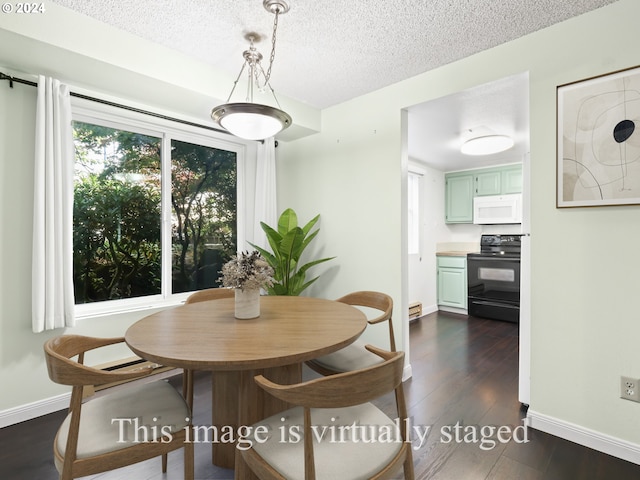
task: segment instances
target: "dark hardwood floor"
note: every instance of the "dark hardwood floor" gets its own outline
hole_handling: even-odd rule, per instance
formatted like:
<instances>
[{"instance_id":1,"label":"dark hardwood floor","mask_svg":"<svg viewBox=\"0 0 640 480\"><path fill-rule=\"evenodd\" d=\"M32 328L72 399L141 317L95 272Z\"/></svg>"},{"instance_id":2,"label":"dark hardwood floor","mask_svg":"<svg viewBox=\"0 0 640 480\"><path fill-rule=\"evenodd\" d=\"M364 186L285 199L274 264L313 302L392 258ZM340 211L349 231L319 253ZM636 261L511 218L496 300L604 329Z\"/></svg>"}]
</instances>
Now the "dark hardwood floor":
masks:
<instances>
[{"instance_id":1,"label":"dark hardwood floor","mask_svg":"<svg viewBox=\"0 0 640 480\"><path fill-rule=\"evenodd\" d=\"M640 466L595 451L529 428L525 444L522 419L527 413L517 400L518 326L513 324L439 312L427 316L412 324L410 330L413 377L404 384L413 425L421 428L430 427L426 440L414 453L417 479L446 479L457 480L480 479L505 480L523 479L560 480L603 480L640 478ZM0 478L15 480L53 480L58 478L52 459L52 444L55 433L66 412L57 412L0 430ZM161 474L160 460L156 459L89 478L104 480L121 479L145 480L178 479L182 477L182 452L170 453L168 474ZM210 462L210 445L196 444L196 479L232 480L234 472L213 467ZM197 374L194 424L207 426L210 421L210 383L208 374ZM377 404L394 416L392 396L385 396ZM498 440L496 428L502 426L502 439L506 441L517 427L515 440L503 443ZM171 379L175 384L179 387L179 379ZM415 438L414 449L421 442ZM305 370L307 376L316 375Z\"/></svg>"}]
</instances>

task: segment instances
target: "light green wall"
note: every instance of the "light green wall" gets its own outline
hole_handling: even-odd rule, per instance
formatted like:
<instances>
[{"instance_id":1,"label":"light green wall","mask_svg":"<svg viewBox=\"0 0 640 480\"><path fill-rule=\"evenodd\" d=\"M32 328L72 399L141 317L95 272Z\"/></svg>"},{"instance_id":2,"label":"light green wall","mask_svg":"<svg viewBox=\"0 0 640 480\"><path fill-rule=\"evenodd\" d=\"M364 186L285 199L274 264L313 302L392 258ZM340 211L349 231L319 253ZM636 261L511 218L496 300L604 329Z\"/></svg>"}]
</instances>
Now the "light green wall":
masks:
<instances>
[{"instance_id":1,"label":"light green wall","mask_svg":"<svg viewBox=\"0 0 640 480\"><path fill-rule=\"evenodd\" d=\"M34 81L28 74L52 75L73 85L75 91L205 124L210 124L209 112L231 89L234 78L167 48L146 41L54 4L47 4L47 13L40 15L0 15L0 71ZM101 336L122 336L130 324L154 311L150 310L83 320L75 328L37 334L31 332L31 245L33 182L33 149L36 88L15 83L13 90L5 80L0 85L0 257L0 420L5 411L43 400L69 390L54 384L48 379L41 346L50 336L67 333ZM296 118L296 126L286 130L289 138L305 136L319 129L320 113L307 105L279 96L283 106ZM91 357L97 362L132 354L122 349L112 349L101 357Z\"/></svg>"},{"instance_id":2,"label":"light green wall","mask_svg":"<svg viewBox=\"0 0 640 480\"><path fill-rule=\"evenodd\" d=\"M400 204L401 174L399 153L401 149L400 122L400 110L397 106L386 109L390 118L381 118L373 106L375 102L364 97L323 112L322 133L278 147L278 203L283 208L292 206L304 220L319 213L321 217L320 232L314 243L323 248L322 254L338 257L333 261L317 267L318 272L325 271L309 293L328 298L335 298L356 290L374 290L386 292L394 298L395 308L394 316L397 339L402 337L400 306L401 292L401 264L399 254L401 242L401 211ZM373 332L368 331L364 338L377 344L384 345L385 333L382 327Z\"/></svg>"},{"instance_id":3,"label":"light green wall","mask_svg":"<svg viewBox=\"0 0 640 480\"><path fill-rule=\"evenodd\" d=\"M636 243L640 235L640 206L561 210L555 209L555 90L560 84L640 64L637 47L637 20L640 16L640 1L622 0L617 3L468 58L323 111L321 133L281 144L278 150L279 208L294 207L302 219L321 213L321 232L313 247L324 256L335 255L339 258L318 268L323 275L310 294L332 298L354 289L367 288L388 291L399 304L402 299L402 158L401 109L509 75L529 70L531 123L532 343L531 408L540 413L640 445L640 405L618 399L618 378L622 374L640 377L640 324L636 310L637 283L635 275L640 269ZM2 273L0 277L0 410L46 398L60 392L46 378L40 345L50 334L33 335L30 330L29 296L30 278L31 133L28 118L34 101L0 83L0 121L1 183L0 202ZM143 313L92 320L74 331L96 335L115 335ZM158 69L137 67L135 75L126 69L114 69L134 80L143 74L160 78L162 86L177 80ZM75 74L95 65L90 50L68 58ZM117 83L115 94L136 98L133 92L142 88ZM13 57L8 65L29 70L37 65ZM10 31L37 36L31 27L11 26ZM108 61L128 65L117 54ZM103 90L109 89L109 78L98 86ZM3 51L0 47L0 64L7 62ZM62 18L54 28L65 29ZM603 252L602 245L614 245ZM199 89L195 84L187 92Z\"/></svg>"},{"instance_id":4,"label":"light green wall","mask_svg":"<svg viewBox=\"0 0 640 480\"><path fill-rule=\"evenodd\" d=\"M31 329L31 252L33 193L33 172L36 88L15 83L13 90L9 88L8 82L1 82L0 87L0 232L0 368L0 411L43 400L69 390L52 383L48 378L42 350L43 343L54 335L69 333L108 337L121 336L129 325L151 311L91 319L80 322L77 328L34 334ZM132 356L130 351L112 349L107 356ZM93 360L99 362L104 360L94 355Z\"/></svg>"},{"instance_id":5,"label":"light green wall","mask_svg":"<svg viewBox=\"0 0 640 480\"><path fill-rule=\"evenodd\" d=\"M640 233L640 206L561 210L555 208L555 102L557 85L640 64L637 21L640 16L640 1L624 0L501 46L323 111L321 133L283 146L278 155L279 204L294 207L307 216L316 213L323 214L322 231L318 242L326 246L326 254L339 255L339 272L322 279L317 292L332 297L358 288L379 288L401 299L402 270L401 237L401 180L400 109L516 73L530 71L532 240L532 347L531 408L543 414L640 445L640 405L619 399L619 376L623 374L640 377L640 316L637 312L639 257L636 252Z\"/></svg>"}]
</instances>

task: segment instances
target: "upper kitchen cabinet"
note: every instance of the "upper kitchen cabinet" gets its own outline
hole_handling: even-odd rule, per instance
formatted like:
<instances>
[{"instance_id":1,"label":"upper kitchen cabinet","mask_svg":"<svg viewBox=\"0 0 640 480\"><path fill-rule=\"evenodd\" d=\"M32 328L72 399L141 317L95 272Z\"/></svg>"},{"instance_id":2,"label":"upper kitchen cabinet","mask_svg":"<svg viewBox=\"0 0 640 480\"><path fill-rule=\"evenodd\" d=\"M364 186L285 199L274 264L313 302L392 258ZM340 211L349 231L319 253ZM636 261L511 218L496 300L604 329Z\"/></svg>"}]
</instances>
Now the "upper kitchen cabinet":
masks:
<instances>
[{"instance_id":1,"label":"upper kitchen cabinet","mask_svg":"<svg viewBox=\"0 0 640 480\"><path fill-rule=\"evenodd\" d=\"M505 194L522 193L523 178L522 169L522 164L515 165L501 168L501 194Z\"/></svg>"},{"instance_id":2,"label":"upper kitchen cabinet","mask_svg":"<svg viewBox=\"0 0 640 480\"><path fill-rule=\"evenodd\" d=\"M469 172L462 172L458 173L445 174L445 223L473 223L474 175Z\"/></svg>"},{"instance_id":3,"label":"upper kitchen cabinet","mask_svg":"<svg viewBox=\"0 0 640 480\"><path fill-rule=\"evenodd\" d=\"M473 198L477 196L502 195L522 193L522 164L513 164L504 166L445 173L445 223L473 223Z\"/></svg>"},{"instance_id":4,"label":"upper kitchen cabinet","mask_svg":"<svg viewBox=\"0 0 640 480\"><path fill-rule=\"evenodd\" d=\"M491 169L493 170L482 171L474 175L475 181L475 196L494 195L499 195L501 192L501 172L498 170Z\"/></svg>"},{"instance_id":5,"label":"upper kitchen cabinet","mask_svg":"<svg viewBox=\"0 0 640 480\"><path fill-rule=\"evenodd\" d=\"M500 195L518 193L522 193L522 164L513 165L470 171L474 172L476 189L475 190L475 196L496 195Z\"/></svg>"}]
</instances>

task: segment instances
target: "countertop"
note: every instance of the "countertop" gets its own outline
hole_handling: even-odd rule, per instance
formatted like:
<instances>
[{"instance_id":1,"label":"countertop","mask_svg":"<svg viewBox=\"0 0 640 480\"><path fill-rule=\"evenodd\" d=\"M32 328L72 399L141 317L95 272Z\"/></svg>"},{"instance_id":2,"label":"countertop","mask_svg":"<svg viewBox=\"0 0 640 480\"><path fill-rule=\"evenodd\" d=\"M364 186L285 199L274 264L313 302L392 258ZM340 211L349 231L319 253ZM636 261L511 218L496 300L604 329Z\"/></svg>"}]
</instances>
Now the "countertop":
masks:
<instances>
[{"instance_id":1,"label":"countertop","mask_svg":"<svg viewBox=\"0 0 640 480\"><path fill-rule=\"evenodd\" d=\"M468 253L473 253L476 251L465 251L454 250L450 251L440 251L436 252L436 256L462 256L466 257Z\"/></svg>"}]
</instances>

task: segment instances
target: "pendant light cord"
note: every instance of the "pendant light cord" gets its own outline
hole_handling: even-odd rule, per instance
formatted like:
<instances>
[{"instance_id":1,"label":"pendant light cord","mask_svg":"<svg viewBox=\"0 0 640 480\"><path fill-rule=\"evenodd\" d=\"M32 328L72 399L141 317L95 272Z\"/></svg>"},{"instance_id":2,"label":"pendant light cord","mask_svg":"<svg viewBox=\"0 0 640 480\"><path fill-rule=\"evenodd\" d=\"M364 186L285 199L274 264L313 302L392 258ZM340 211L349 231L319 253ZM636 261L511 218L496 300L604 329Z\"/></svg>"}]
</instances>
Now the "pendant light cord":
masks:
<instances>
[{"instance_id":1,"label":"pendant light cord","mask_svg":"<svg viewBox=\"0 0 640 480\"><path fill-rule=\"evenodd\" d=\"M270 56L270 60L266 75L265 76L265 85L269 84L269 81L273 64L275 59L276 43L276 35L280 10L280 8L276 8L274 14L274 23L272 37L272 50Z\"/></svg>"}]
</instances>

